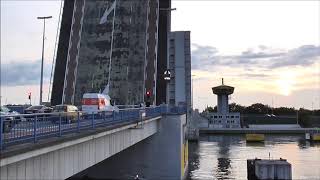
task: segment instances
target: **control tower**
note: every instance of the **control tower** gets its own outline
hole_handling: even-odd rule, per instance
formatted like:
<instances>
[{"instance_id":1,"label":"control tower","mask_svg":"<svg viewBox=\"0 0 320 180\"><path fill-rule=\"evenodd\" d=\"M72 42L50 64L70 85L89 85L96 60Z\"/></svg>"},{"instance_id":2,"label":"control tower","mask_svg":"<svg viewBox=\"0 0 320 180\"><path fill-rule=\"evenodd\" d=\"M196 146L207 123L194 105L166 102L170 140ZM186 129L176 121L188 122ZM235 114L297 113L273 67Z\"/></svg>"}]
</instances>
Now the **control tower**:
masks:
<instances>
[{"instance_id":1,"label":"control tower","mask_svg":"<svg viewBox=\"0 0 320 180\"><path fill-rule=\"evenodd\" d=\"M217 94L217 112L215 112L209 113L209 127L216 128L240 128L240 113L238 112L229 112L228 96L234 93L234 87L229 86L225 85L222 77L222 85L218 86L212 88L213 94Z\"/></svg>"},{"instance_id":2,"label":"control tower","mask_svg":"<svg viewBox=\"0 0 320 180\"><path fill-rule=\"evenodd\" d=\"M225 85L224 84L223 77L222 79L222 85L218 86L212 88L213 94L216 94L217 96L217 112L223 114L228 114L229 112L228 96L234 92L234 87L229 86Z\"/></svg>"}]
</instances>

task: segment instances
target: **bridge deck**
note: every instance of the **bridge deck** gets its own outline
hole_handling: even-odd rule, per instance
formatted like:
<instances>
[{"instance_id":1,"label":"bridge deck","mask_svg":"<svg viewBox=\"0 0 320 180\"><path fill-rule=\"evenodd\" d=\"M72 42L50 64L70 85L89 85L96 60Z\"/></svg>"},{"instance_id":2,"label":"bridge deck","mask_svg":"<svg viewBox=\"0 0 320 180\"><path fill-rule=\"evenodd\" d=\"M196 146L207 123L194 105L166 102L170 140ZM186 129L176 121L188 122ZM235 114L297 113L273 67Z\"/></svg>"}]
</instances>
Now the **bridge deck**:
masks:
<instances>
[{"instance_id":1,"label":"bridge deck","mask_svg":"<svg viewBox=\"0 0 320 180\"><path fill-rule=\"evenodd\" d=\"M115 127L113 126L129 123L136 123L144 118L149 118L161 115L164 108L157 106L159 107L143 108L125 109L118 112L101 112L94 114L83 114L79 111L76 116L71 116L68 114L62 113L40 114L19 115L19 119L11 116L1 116L0 127L0 151L11 146L15 146L24 143L37 143L43 139L54 139L57 137L61 137L67 134L79 133L90 129L94 130L99 127Z\"/></svg>"},{"instance_id":2,"label":"bridge deck","mask_svg":"<svg viewBox=\"0 0 320 180\"><path fill-rule=\"evenodd\" d=\"M65 142L66 142L78 139L92 135L98 134L104 132L112 131L115 132L120 129L124 129L133 128L140 125L149 121L153 118L152 117L148 118L147 118L142 121L129 121L121 122L119 123L106 126L102 126L91 129L83 130L79 132L68 133L63 135L63 137L54 136L43 139L38 140L37 143L29 142L14 145L0 151L0 159L2 159L6 158L37 149L48 147Z\"/></svg>"}]
</instances>

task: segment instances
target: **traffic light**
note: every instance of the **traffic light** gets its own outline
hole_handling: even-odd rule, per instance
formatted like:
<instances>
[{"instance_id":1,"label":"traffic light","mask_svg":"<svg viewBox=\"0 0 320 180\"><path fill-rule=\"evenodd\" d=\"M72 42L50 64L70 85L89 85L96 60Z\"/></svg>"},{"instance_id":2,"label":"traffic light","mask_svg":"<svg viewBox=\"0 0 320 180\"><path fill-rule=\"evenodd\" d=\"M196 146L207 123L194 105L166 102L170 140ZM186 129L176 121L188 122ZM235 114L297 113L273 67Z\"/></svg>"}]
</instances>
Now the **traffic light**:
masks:
<instances>
[{"instance_id":1,"label":"traffic light","mask_svg":"<svg viewBox=\"0 0 320 180\"><path fill-rule=\"evenodd\" d=\"M151 93L152 92L148 91L146 93L147 98L150 98L151 97Z\"/></svg>"},{"instance_id":2,"label":"traffic light","mask_svg":"<svg viewBox=\"0 0 320 180\"><path fill-rule=\"evenodd\" d=\"M151 92L149 89L146 93L146 107L150 107L151 101L150 103L151 98L150 100L151 96Z\"/></svg>"}]
</instances>

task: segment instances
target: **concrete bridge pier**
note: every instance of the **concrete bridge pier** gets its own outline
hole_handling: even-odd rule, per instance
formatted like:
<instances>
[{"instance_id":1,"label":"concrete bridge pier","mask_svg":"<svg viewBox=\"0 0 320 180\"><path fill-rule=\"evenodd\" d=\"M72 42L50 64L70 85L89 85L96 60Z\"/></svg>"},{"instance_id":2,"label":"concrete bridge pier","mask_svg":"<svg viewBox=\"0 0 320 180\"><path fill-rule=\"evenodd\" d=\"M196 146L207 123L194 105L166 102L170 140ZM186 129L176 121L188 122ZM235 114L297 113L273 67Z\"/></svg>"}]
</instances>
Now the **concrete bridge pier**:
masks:
<instances>
[{"instance_id":1,"label":"concrete bridge pier","mask_svg":"<svg viewBox=\"0 0 320 180\"><path fill-rule=\"evenodd\" d=\"M70 178L70 180L75 179L89 178L94 179L133 179L137 174L142 179L184 179L187 174L188 168L188 142L185 135L187 127L186 124L186 115L164 115L160 121L158 121L158 132L139 143L111 157L100 163L81 172Z\"/></svg>"}]
</instances>

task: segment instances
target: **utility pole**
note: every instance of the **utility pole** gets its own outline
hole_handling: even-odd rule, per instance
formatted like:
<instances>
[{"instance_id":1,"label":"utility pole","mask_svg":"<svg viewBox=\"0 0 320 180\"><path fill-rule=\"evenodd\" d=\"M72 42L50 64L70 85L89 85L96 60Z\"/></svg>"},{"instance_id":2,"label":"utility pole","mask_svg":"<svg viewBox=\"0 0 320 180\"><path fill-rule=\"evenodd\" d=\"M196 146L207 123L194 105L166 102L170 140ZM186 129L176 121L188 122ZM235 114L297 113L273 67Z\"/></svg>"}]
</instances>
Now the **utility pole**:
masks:
<instances>
[{"instance_id":1,"label":"utility pole","mask_svg":"<svg viewBox=\"0 0 320 180\"><path fill-rule=\"evenodd\" d=\"M273 114L273 105L274 107L273 100L273 96L272 98L272 106L271 111L272 109L272 116Z\"/></svg>"},{"instance_id":2,"label":"utility pole","mask_svg":"<svg viewBox=\"0 0 320 180\"><path fill-rule=\"evenodd\" d=\"M314 115L314 107L313 109L314 104L312 100L312 115Z\"/></svg>"},{"instance_id":3,"label":"utility pole","mask_svg":"<svg viewBox=\"0 0 320 180\"><path fill-rule=\"evenodd\" d=\"M298 121L299 117L298 112L299 114L299 110L297 108L296 115L296 123L299 124Z\"/></svg>"},{"instance_id":4,"label":"utility pole","mask_svg":"<svg viewBox=\"0 0 320 180\"><path fill-rule=\"evenodd\" d=\"M193 82L194 78L193 77L197 76L195 75L190 76L192 77L192 83L191 81L192 87L191 91L192 89L191 97L191 108L193 111L193 95L194 89L193 88L194 80Z\"/></svg>"},{"instance_id":5,"label":"utility pole","mask_svg":"<svg viewBox=\"0 0 320 180\"><path fill-rule=\"evenodd\" d=\"M39 19L43 20L44 24L43 31L43 37L42 52L41 68L40 83L40 98L39 102L40 106L42 104L42 100L43 86L43 71L44 55L44 50L45 34L45 23L46 19L49 19L53 17L51 16L48 16L44 17L37 17L37 19Z\"/></svg>"}]
</instances>

